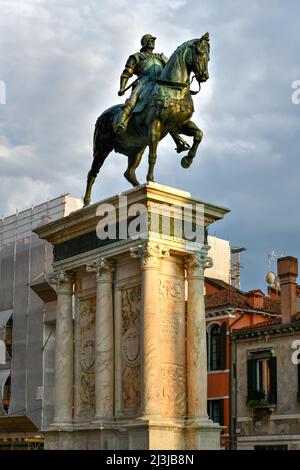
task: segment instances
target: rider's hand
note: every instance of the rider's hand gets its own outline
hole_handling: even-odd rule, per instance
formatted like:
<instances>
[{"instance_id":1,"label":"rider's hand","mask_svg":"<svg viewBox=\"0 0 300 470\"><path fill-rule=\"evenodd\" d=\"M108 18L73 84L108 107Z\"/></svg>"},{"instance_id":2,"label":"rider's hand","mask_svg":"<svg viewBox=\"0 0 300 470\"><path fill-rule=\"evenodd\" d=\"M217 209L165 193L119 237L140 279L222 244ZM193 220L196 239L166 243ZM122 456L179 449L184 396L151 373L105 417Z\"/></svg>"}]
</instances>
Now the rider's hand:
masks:
<instances>
[{"instance_id":1,"label":"rider's hand","mask_svg":"<svg viewBox=\"0 0 300 470\"><path fill-rule=\"evenodd\" d=\"M118 96L123 96L125 92L124 90L120 89L118 92Z\"/></svg>"}]
</instances>

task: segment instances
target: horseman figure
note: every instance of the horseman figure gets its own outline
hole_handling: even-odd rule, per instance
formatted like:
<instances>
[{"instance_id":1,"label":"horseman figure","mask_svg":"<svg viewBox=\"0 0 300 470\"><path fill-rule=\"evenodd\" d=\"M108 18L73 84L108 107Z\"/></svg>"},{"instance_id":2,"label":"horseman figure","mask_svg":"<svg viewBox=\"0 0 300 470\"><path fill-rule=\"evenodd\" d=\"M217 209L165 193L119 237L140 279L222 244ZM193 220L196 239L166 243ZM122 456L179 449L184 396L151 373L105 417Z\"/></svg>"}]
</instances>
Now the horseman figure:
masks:
<instances>
[{"instance_id":1,"label":"horseman figure","mask_svg":"<svg viewBox=\"0 0 300 470\"><path fill-rule=\"evenodd\" d=\"M189 168L195 157L203 136L201 129L191 119L194 112L194 106L192 96L200 92L200 84L205 82L209 79L208 66L210 58L210 49L209 34L205 33L202 37L187 41L181 45L174 51L169 60L162 54L153 53L156 38L149 34L143 36L141 41L142 45L141 51L129 56L120 80L120 89L118 93L121 97L129 87L133 88L131 95L124 104L118 104L107 109L98 117L95 127L93 151L93 161L87 177L87 181L84 204L88 205L91 200L91 191L96 178L105 160L112 151L125 155L128 159L128 165L124 175L128 182L134 186L140 185L136 175L136 170L140 163L145 150L149 147L147 181L154 181L154 171L157 155L157 147L159 143L167 134L171 135L176 144L178 153L184 150L188 150L187 154L180 160L183 168ZM199 91L190 90L191 81L190 76L193 72L199 85ZM191 148L179 135L185 135L193 138ZM138 76L132 85L126 88L127 82L134 75Z\"/></svg>"},{"instance_id":2,"label":"horseman figure","mask_svg":"<svg viewBox=\"0 0 300 470\"><path fill-rule=\"evenodd\" d=\"M162 53L154 53L155 44L156 38L150 34L144 34L141 39L141 47L140 51L129 56L124 69L120 78L120 89L117 94L122 97L126 90L126 86L129 79L135 74L138 78L132 83L132 92L130 96L126 101L119 114L116 116L115 129L115 134L122 134L127 128L128 123L134 109L137 108L137 111L141 111L142 106L146 103L148 98L157 78L158 78L169 59ZM182 139L176 132L170 132L173 139L176 144L176 151L179 153L190 148L189 144Z\"/></svg>"}]
</instances>

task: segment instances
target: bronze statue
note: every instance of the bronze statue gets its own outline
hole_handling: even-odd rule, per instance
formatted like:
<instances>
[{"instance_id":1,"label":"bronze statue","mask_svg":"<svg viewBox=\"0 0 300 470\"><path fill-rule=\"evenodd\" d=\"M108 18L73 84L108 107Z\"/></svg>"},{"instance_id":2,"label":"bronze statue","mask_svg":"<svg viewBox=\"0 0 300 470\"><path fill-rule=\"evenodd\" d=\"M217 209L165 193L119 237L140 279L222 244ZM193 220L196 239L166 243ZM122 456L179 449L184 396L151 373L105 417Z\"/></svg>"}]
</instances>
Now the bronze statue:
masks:
<instances>
[{"instance_id":1,"label":"bronze statue","mask_svg":"<svg viewBox=\"0 0 300 470\"><path fill-rule=\"evenodd\" d=\"M154 53L155 43L156 38L150 34L145 34L141 39L141 43L142 47L140 51L130 56L127 61L123 72L120 78L120 89L117 95L121 96L125 93L128 80L135 74L139 78L131 84L132 90L131 96L126 100L125 104L117 116L115 127L115 133L120 134L126 130L128 122L134 109L136 113L147 100L149 94L153 88L153 84L160 74L162 70L169 60L163 53L159 54ZM176 149L177 153L190 149L190 147L174 130L169 132L176 144ZM138 101L142 102L137 109Z\"/></svg>"},{"instance_id":2,"label":"bronze statue","mask_svg":"<svg viewBox=\"0 0 300 470\"><path fill-rule=\"evenodd\" d=\"M182 168L188 168L192 162L203 136L202 131L190 119L194 111L192 95L197 93L190 90L190 75L193 71L199 84L209 79L208 68L210 49L208 32L200 38L188 41L177 48L168 61L163 54L153 54L155 37L148 35L143 36L141 51L129 57L121 77L121 86L118 94L123 96L128 79L134 74L138 75L138 80L134 84L133 92L124 105L116 105L106 110L98 119L96 123L94 137L94 157L91 169L88 175L87 186L84 201L85 206L90 203L92 186L100 169L108 155L113 150L128 156L128 167L123 176L134 186L140 185L134 173L140 162L145 149L149 144L149 165L147 177L147 181L154 181L154 167L156 160L158 142L170 132L177 145L177 152L190 148L188 153L181 161ZM193 144L191 148L182 140L178 134L182 134L193 137Z\"/></svg>"}]
</instances>

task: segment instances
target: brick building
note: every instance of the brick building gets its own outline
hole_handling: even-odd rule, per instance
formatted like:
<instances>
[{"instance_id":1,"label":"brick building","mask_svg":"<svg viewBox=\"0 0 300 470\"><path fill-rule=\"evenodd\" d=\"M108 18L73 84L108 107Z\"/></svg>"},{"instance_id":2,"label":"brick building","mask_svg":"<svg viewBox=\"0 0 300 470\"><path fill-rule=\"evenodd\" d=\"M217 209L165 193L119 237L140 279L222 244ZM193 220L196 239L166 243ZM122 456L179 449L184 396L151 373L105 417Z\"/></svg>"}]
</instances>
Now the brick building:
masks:
<instances>
[{"instance_id":1,"label":"brick building","mask_svg":"<svg viewBox=\"0 0 300 470\"><path fill-rule=\"evenodd\" d=\"M232 348L230 336L233 329L249 328L263 322L273 321L278 319L280 312L280 302L277 298L272 299L259 290L243 292L223 281L207 277L205 282L206 292L205 300L207 327L208 384L208 413L212 420L225 426L221 439L224 447L230 448L233 440L233 423L231 417L231 371L233 367Z\"/></svg>"},{"instance_id":2,"label":"brick building","mask_svg":"<svg viewBox=\"0 0 300 470\"><path fill-rule=\"evenodd\" d=\"M280 291L273 288L269 289L272 298L280 302L281 316L276 319L237 330L233 328L232 337L233 362L232 373L232 435L237 449L258 450L289 450L300 449L300 316L298 312L299 308L299 287L296 283L298 272L298 260L289 256L278 260L278 275L280 282Z\"/></svg>"}]
</instances>

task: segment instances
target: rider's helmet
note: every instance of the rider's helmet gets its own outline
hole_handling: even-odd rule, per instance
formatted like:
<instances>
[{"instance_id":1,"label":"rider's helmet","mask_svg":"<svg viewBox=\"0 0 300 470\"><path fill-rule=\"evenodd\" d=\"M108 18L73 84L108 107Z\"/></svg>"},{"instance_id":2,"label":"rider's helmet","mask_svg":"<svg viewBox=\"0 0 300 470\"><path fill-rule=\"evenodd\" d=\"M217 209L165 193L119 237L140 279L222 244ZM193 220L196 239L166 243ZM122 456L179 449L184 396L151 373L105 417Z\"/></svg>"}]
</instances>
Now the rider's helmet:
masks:
<instances>
[{"instance_id":1,"label":"rider's helmet","mask_svg":"<svg viewBox=\"0 0 300 470\"><path fill-rule=\"evenodd\" d=\"M156 37L155 37L150 34L146 34L141 38L141 42L142 48L140 50L142 53L146 48L149 40L152 39L156 40Z\"/></svg>"}]
</instances>

